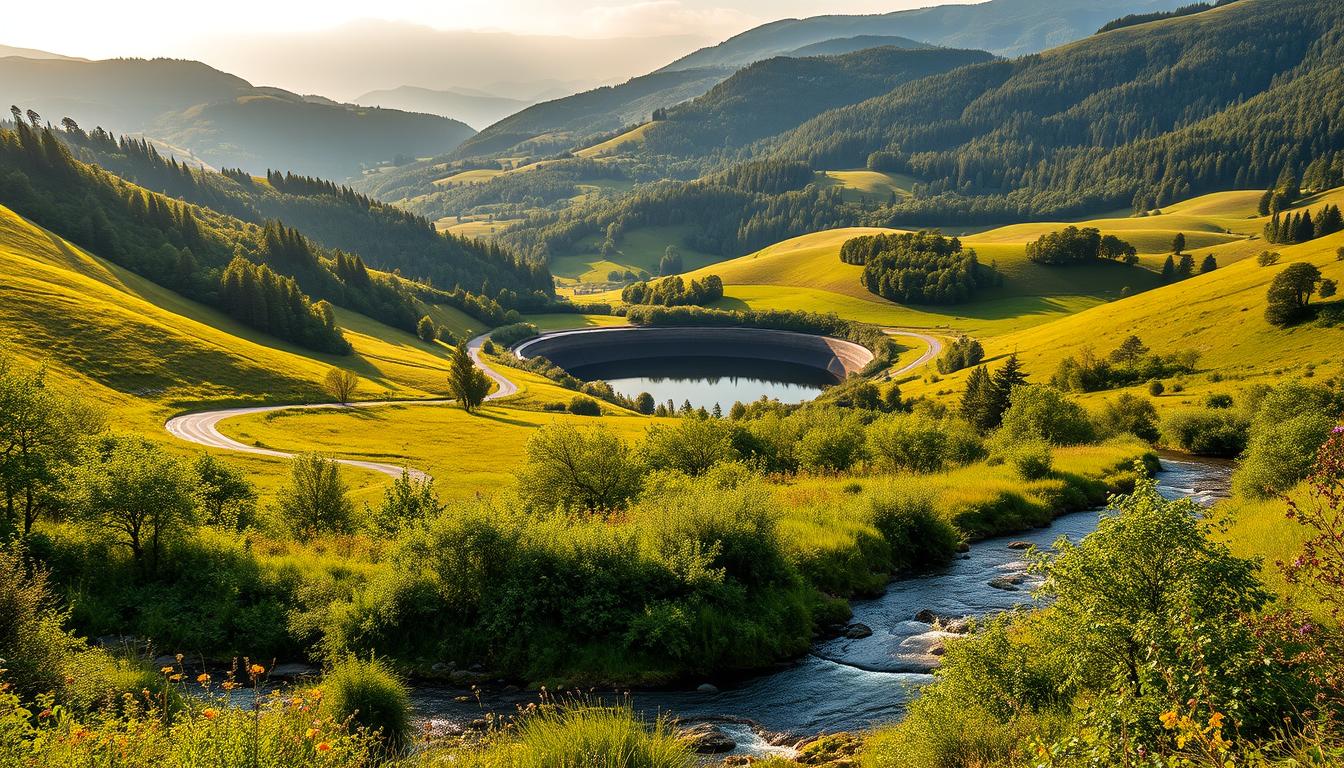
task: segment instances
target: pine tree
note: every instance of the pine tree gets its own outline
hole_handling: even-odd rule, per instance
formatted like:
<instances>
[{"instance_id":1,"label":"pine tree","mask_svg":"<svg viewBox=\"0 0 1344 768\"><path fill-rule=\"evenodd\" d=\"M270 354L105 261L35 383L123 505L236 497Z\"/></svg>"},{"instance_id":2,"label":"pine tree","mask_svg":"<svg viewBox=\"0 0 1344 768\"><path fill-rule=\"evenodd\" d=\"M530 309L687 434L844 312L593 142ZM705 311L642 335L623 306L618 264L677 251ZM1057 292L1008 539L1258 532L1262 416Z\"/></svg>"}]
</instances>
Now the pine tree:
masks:
<instances>
[{"instance_id":1,"label":"pine tree","mask_svg":"<svg viewBox=\"0 0 1344 768\"><path fill-rule=\"evenodd\" d=\"M1165 261L1161 272L1161 276L1164 283L1172 283L1175 277L1175 263L1172 256L1168 255Z\"/></svg>"},{"instance_id":2,"label":"pine tree","mask_svg":"<svg viewBox=\"0 0 1344 768\"><path fill-rule=\"evenodd\" d=\"M1175 270L1176 279L1184 280L1192 276L1194 272L1194 258L1190 253L1181 254Z\"/></svg>"},{"instance_id":3,"label":"pine tree","mask_svg":"<svg viewBox=\"0 0 1344 768\"><path fill-rule=\"evenodd\" d=\"M1004 364L992 377L993 389L993 403L994 409L992 414L995 427L999 424L1009 405L1011 394L1014 389L1027 383L1027 375L1022 371L1020 361L1015 352L1007 358Z\"/></svg>"},{"instance_id":4,"label":"pine tree","mask_svg":"<svg viewBox=\"0 0 1344 768\"><path fill-rule=\"evenodd\" d=\"M1205 274L1216 270L1218 266L1217 261L1214 255L1210 254L1204 258L1200 268L1200 274Z\"/></svg>"},{"instance_id":5,"label":"pine tree","mask_svg":"<svg viewBox=\"0 0 1344 768\"><path fill-rule=\"evenodd\" d=\"M985 366L976 366L968 376L966 389L961 400L961 413L965 419L982 432L990 430L997 424L993 416L994 385Z\"/></svg>"},{"instance_id":6,"label":"pine tree","mask_svg":"<svg viewBox=\"0 0 1344 768\"><path fill-rule=\"evenodd\" d=\"M1186 246L1186 239L1183 233L1178 233L1173 237L1172 248L1172 253L1179 255L1183 253Z\"/></svg>"}]
</instances>

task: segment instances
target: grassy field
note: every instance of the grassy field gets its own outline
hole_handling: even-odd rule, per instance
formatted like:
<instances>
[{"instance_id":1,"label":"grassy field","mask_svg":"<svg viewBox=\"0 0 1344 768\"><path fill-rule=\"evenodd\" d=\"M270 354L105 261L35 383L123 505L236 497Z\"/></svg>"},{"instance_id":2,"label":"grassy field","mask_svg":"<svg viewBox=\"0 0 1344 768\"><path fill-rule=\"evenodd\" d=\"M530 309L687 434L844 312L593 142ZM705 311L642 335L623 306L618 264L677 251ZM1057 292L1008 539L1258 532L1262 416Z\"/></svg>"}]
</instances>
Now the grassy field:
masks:
<instances>
[{"instance_id":1,"label":"grassy field","mask_svg":"<svg viewBox=\"0 0 1344 768\"><path fill-rule=\"evenodd\" d=\"M505 173L501 168L488 169L475 169L463 171L438 179L433 182L436 186L442 186L462 184L478 184L485 183Z\"/></svg>"},{"instance_id":2,"label":"grassy field","mask_svg":"<svg viewBox=\"0 0 1344 768\"><path fill-rule=\"evenodd\" d=\"M456 216L442 218L435 222L436 229L441 232L448 232L458 236L479 239L489 239L493 237L506 227L523 219L517 218L513 219L484 216L463 216L460 222Z\"/></svg>"},{"instance_id":3,"label":"grassy field","mask_svg":"<svg viewBox=\"0 0 1344 768\"><path fill-rule=\"evenodd\" d=\"M838 187L842 189L842 197L848 202L887 202L894 194L899 200L909 196L917 182L914 178L907 175L859 169L851 170L832 170L819 172L816 183L823 188Z\"/></svg>"},{"instance_id":4,"label":"grassy field","mask_svg":"<svg viewBox=\"0 0 1344 768\"><path fill-rule=\"evenodd\" d=\"M628 145L640 146L644 143L646 133L656 123L650 121L603 142L572 152L576 157L591 159L617 154Z\"/></svg>"},{"instance_id":5,"label":"grassy field","mask_svg":"<svg viewBox=\"0 0 1344 768\"><path fill-rule=\"evenodd\" d=\"M682 226L658 226L631 230L623 235L613 258L604 261L599 252L601 239L595 236L586 237L575 245L574 253L554 257L550 266L553 274L570 282L605 283L611 270L630 271L637 274L642 270L656 276L659 262L669 245L675 246L681 254L685 268L691 270L719 261L720 257L694 250L685 246L683 242L689 228Z\"/></svg>"}]
</instances>

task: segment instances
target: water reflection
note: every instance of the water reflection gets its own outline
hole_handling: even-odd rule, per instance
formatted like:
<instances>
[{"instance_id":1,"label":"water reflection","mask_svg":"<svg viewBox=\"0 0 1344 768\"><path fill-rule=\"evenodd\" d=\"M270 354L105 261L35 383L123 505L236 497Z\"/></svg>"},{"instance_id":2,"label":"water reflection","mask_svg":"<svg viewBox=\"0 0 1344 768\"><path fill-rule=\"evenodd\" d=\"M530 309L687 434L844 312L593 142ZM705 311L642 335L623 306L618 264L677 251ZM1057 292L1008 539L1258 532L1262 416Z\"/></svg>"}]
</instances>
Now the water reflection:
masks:
<instances>
[{"instance_id":1,"label":"water reflection","mask_svg":"<svg viewBox=\"0 0 1344 768\"><path fill-rule=\"evenodd\" d=\"M827 372L811 366L777 361L719 357L677 357L626 360L574 367L569 372L586 381L605 380L618 392L632 398L643 392L650 393L659 404L671 400L678 408L687 400L692 406L710 409L717 403L725 410L735 402L751 402L764 396L785 403L799 403L815 398L827 386L836 383L836 378Z\"/></svg>"}]
</instances>

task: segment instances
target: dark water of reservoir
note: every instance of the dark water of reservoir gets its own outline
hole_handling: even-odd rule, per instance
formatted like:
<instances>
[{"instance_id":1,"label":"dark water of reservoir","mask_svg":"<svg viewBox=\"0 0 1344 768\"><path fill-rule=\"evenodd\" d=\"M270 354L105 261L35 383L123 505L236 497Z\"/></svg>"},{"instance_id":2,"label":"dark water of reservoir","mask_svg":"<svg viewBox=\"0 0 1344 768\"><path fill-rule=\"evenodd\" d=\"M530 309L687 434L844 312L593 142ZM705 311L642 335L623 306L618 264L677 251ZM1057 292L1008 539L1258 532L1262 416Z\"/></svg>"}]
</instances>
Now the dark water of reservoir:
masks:
<instances>
[{"instance_id":1,"label":"dark water of reservoir","mask_svg":"<svg viewBox=\"0 0 1344 768\"><path fill-rule=\"evenodd\" d=\"M717 402L725 413L734 402L752 402L764 396L788 404L800 403L815 398L826 387L836 383L836 378L827 372L811 366L777 361L721 357L675 357L624 360L569 368L571 374L586 381L606 380L617 392L632 398L646 391L660 404L672 400L678 408L687 400L695 407L711 409Z\"/></svg>"},{"instance_id":2,"label":"dark water of reservoir","mask_svg":"<svg viewBox=\"0 0 1344 768\"><path fill-rule=\"evenodd\" d=\"M742 680L707 680L720 688L718 693L700 693L693 690L635 691L630 698L636 709L652 715L664 713L690 719L738 718L754 722L723 727L739 744L738 752L758 755L789 751L762 734L814 735L823 732L862 729L898 720L921 685L928 683L937 660L928 650L946 635L913 617L924 608L946 617L989 615L1032 603L1032 578L1027 575L1022 550L1007 546L1017 540L1047 548L1062 535L1076 541L1094 531L1099 521L1097 510L1061 516L1047 527L1004 538L974 543L969 553L938 572L892 582L882 597L853 602L853 621L869 625L874 634L862 639L834 638L817 643L808 655L774 672ZM1159 489L1167 498L1190 497L1207 506L1228 495L1230 463L1166 459L1158 476ZM481 703L454 701L464 691L429 687L416 689L413 698L419 714L441 724L459 724L481 716L482 711L512 712L515 706L536 700L536 693L486 694ZM1016 590L996 589L990 582L1002 578L1023 580Z\"/></svg>"}]
</instances>

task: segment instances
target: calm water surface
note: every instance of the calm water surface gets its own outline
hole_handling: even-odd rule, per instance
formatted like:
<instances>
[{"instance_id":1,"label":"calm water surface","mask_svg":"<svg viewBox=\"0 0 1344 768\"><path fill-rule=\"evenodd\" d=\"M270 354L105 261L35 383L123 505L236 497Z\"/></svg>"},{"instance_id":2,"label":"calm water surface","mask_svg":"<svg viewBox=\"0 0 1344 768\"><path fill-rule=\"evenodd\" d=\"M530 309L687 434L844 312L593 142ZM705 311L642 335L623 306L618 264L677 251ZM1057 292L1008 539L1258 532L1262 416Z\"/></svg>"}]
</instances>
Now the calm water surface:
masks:
<instances>
[{"instance_id":1,"label":"calm water surface","mask_svg":"<svg viewBox=\"0 0 1344 768\"><path fill-rule=\"evenodd\" d=\"M720 357L677 357L627 360L570 368L570 374L587 381L605 380L618 392L632 398L643 392L649 392L659 404L672 400L678 408L687 400L695 407L711 409L717 402L725 412L734 402L752 402L764 396L789 404L800 403L815 398L826 387L837 382L829 373L814 367L784 362Z\"/></svg>"},{"instance_id":2,"label":"calm water surface","mask_svg":"<svg viewBox=\"0 0 1344 768\"><path fill-rule=\"evenodd\" d=\"M1046 548L1061 536L1077 540L1096 529L1100 513L1093 511L1062 516L1045 528L972 545L970 552L938 572L893 582L880 598L853 602L853 621L869 625L874 635L860 639L833 638L816 644L808 655L771 673L742 680L708 680L720 688L718 693L699 693L692 690L637 691L630 695L635 707L648 713L671 713L689 719L736 718L752 722L728 727L742 752L760 755L776 749L770 745L782 741L773 734L798 736L865 728L899 719L920 685L929 682L937 658L928 651L946 635L913 618L924 608L943 616L985 616L1031 603L1032 581L1027 576L1022 550L1008 547L1009 542L1024 541ZM1230 464L1166 459L1158 477L1161 492L1170 498L1188 495L1206 506L1227 495ZM514 706L535 700L535 694L488 694L481 703L455 701L461 690L422 688L413 693L418 713L442 724L466 722L481 716L482 710L512 711ZM1018 589L1010 591L989 586L992 579L1024 577Z\"/></svg>"}]
</instances>

